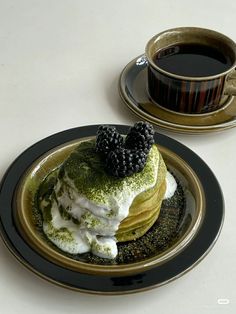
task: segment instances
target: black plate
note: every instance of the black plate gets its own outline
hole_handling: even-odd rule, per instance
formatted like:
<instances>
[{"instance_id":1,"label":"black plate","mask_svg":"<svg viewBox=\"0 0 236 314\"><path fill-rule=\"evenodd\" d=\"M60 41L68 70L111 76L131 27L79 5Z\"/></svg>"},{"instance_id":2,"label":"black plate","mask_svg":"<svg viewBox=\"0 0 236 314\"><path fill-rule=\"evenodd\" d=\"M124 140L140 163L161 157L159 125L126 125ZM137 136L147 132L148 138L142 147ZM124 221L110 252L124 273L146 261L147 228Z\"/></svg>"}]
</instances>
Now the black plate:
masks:
<instances>
[{"instance_id":1,"label":"black plate","mask_svg":"<svg viewBox=\"0 0 236 314\"><path fill-rule=\"evenodd\" d=\"M195 172L202 184L206 197L206 212L201 226L197 234L187 247L176 256L163 264L138 274L121 277L120 276L98 275L85 274L70 270L54 264L44 258L31 248L22 238L15 227L12 215L12 201L17 184L29 166L44 153L60 145L72 140L95 135L98 125L91 125L72 129L61 132L46 138L35 144L22 153L12 164L7 171L2 180L0 187L0 229L2 238L8 248L19 261L29 269L47 280L68 288L92 293L115 294L129 293L144 290L164 284L178 277L186 272L199 262L209 251L216 241L220 232L222 226L224 214L224 202L222 193L219 185L214 175L205 162L192 151L185 146L174 140L161 134L155 134L155 138L156 142L172 151L181 157ZM118 131L123 134L127 133L129 126L117 125Z\"/></svg>"}]
</instances>

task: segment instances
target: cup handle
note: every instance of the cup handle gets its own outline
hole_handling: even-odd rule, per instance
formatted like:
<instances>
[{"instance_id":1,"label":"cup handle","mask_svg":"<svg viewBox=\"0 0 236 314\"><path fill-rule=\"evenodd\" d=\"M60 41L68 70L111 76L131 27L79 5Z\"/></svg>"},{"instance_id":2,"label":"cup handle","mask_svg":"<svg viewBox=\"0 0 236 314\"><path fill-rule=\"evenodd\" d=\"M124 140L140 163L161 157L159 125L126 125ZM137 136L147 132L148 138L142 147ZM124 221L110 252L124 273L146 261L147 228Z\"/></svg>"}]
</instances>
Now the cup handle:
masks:
<instances>
[{"instance_id":1,"label":"cup handle","mask_svg":"<svg viewBox=\"0 0 236 314\"><path fill-rule=\"evenodd\" d=\"M235 69L231 71L228 75L226 79L225 86L224 94L229 95L236 96L236 67Z\"/></svg>"}]
</instances>

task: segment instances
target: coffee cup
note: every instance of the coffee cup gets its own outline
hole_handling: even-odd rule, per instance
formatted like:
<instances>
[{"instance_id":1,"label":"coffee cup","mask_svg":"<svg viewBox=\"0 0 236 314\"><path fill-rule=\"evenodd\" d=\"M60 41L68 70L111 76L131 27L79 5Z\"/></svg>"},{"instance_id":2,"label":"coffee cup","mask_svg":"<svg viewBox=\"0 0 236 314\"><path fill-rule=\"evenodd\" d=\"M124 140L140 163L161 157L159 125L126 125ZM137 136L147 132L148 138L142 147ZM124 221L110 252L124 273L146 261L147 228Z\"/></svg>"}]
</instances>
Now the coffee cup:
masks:
<instances>
[{"instance_id":1,"label":"coffee cup","mask_svg":"<svg viewBox=\"0 0 236 314\"><path fill-rule=\"evenodd\" d=\"M193 114L210 113L224 106L229 98L236 95L236 46L235 42L226 36L218 32L208 29L192 27L182 27L167 30L156 35L149 40L146 46L145 53L148 66L148 70L147 87L149 95L152 101L166 109L182 113Z\"/></svg>"}]
</instances>

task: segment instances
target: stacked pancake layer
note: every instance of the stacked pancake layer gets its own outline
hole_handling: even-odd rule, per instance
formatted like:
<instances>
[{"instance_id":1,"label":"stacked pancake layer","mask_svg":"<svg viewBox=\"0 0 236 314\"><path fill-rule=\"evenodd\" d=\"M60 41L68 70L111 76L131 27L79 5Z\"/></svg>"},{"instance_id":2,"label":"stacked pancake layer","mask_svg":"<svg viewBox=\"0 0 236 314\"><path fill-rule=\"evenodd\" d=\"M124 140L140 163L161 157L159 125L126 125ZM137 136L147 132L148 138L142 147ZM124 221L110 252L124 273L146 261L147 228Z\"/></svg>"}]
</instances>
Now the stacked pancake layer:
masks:
<instances>
[{"instance_id":1,"label":"stacked pancake layer","mask_svg":"<svg viewBox=\"0 0 236 314\"><path fill-rule=\"evenodd\" d=\"M104 170L103 165L103 161L99 155L95 152L95 145L94 140L89 140L81 143L63 164L59 170L57 180L52 193L49 198L40 200L40 205L43 215L43 230L47 237L57 246L64 251L73 254L79 254L91 251L94 254L106 258L114 258L117 254L117 242L134 240L141 236L151 227L158 217L163 199L166 191L166 166L158 150L156 145L153 145L149 153L146 165L142 171L131 176L122 179L118 179L108 175Z\"/></svg>"}]
</instances>

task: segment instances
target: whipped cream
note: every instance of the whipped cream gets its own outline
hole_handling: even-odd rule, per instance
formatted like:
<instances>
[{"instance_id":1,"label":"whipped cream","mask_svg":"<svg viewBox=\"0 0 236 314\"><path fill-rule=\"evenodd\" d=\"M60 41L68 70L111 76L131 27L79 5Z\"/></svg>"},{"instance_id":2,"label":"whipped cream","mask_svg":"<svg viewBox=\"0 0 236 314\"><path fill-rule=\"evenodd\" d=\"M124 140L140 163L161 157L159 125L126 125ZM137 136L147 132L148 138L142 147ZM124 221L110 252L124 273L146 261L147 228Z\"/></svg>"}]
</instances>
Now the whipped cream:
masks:
<instances>
[{"instance_id":1,"label":"whipped cream","mask_svg":"<svg viewBox=\"0 0 236 314\"><path fill-rule=\"evenodd\" d=\"M160 158L159 152L150 154L153 177L147 184L141 185L134 188L130 188L130 181L122 181L123 186L121 190L109 191L106 196L106 200L102 203L97 203L78 193L73 181L65 174L63 179L58 179L54 190L55 194L51 196L51 214L52 220L43 222L43 229L48 238L59 248L64 251L71 254L80 254L90 252L103 258L115 258L118 252L115 235L122 220L128 216L130 206L137 195L155 186L158 175L158 169ZM167 185L165 198L172 197L176 189L177 185L173 176L167 171L166 181ZM63 216L60 210L61 207L67 210L68 216ZM46 207L48 204L44 204Z\"/></svg>"},{"instance_id":2,"label":"whipped cream","mask_svg":"<svg viewBox=\"0 0 236 314\"><path fill-rule=\"evenodd\" d=\"M166 179L166 191L164 196L164 200L165 199L171 198L174 194L177 188L177 183L175 179L172 174L168 171L167 170Z\"/></svg>"}]
</instances>

